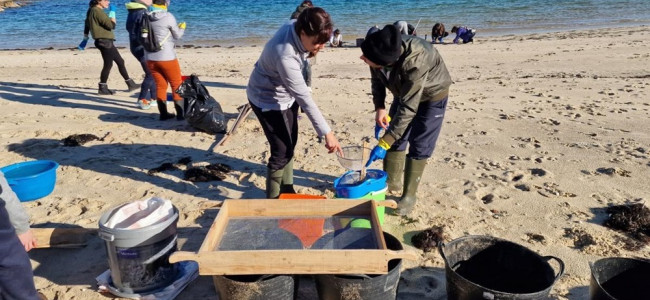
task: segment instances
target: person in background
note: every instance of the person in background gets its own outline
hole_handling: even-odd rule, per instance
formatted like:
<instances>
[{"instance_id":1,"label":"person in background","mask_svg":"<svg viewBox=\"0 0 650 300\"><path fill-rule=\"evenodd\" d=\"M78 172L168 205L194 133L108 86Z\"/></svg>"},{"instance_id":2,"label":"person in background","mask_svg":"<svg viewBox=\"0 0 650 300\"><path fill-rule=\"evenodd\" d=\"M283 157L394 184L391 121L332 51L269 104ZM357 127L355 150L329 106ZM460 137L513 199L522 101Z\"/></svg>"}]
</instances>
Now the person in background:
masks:
<instances>
[{"instance_id":1,"label":"person in background","mask_svg":"<svg viewBox=\"0 0 650 300\"><path fill-rule=\"evenodd\" d=\"M145 57L145 51L139 40L139 36L141 35L141 29L140 25L143 18L147 16L148 7L152 4L151 0L133 0L125 4L128 12L126 23L126 29L129 34L129 40L130 50L133 55L140 63L145 75L138 97L137 104L141 109L149 109L152 103L156 103L155 101L156 89L155 82L147 65Z\"/></svg>"},{"instance_id":2,"label":"person in background","mask_svg":"<svg viewBox=\"0 0 650 300\"><path fill-rule=\"evenodd\" d=\"M301 4L296 7L295 11L291 14L290 19L292 20L297 19L301 12L305 9L311 7L313 7L313 5L312 1L308 0L304 0Z\"/></svg>"},{"instance_id":3,"label":"person in background","mask_svg":"<svg viewBox=\"0 0 650 300\"><path fill-rule=\"evenodd\" d=\"M302 67L308 57L314 57L326 44L332 32L332 22L328 13L320 7L305 8L297 20L284 24L266 44L250 76L246 91L249 102L261 125L270 146L270 157L267 165L266 198L276 198L282 193L295 193L293 186L293 158L298 136L298 108L303 109L319 137L324 136L325 146L330 153L335 152L342 154L341 146L315 102L301 72Z\"/></svg>"},{"instance_id":4,"label":"person in background","mask_svg":"<svg viewBox=\"0 0 650 300\"><path fill-rule=\"evenodd\" d=\"M367 32L366 37L375 32L379 31L381 29L376 25L372 26Z\"/></svg>"},{"instance_id":5,"label":"person in background","mask_svg":"<svg viewBox=\"0 0 650 300\"><path fill-rule=\"evenodd\" d=\"M362 54L361 59L370 66L371 78L371 88L375 110L375 122L386 131L372 151L366 166L378 159L383 159L383 167L388 175L387 185L390 191L402 190L398 212L404 215L410 213L415 205L417 189L428 159L433 153L441 128L447 104L449 89L452 81L441 55L430 43L418 37L401 34L394 25L387 25L383 29L368 36L361 45ZM387 113L385 107L386 89L390 90L394 98ZM404 153L408 145L409 149L408 154ZM405 178L402 185L402 174Z\"/></svg>"},{"instance_id":6,"label":"person in background","mask_svg":"<svg viewBox=\"0 0 650 300\"><path fill-rule=\"evenodd\" d=\"M102 10L109 7L111 1L107 0L91 0L89 3L89 8L86 15L84 30L84 40L88 39L89 32L95 41L95 46L101 53L103 61L103 67L101 72L99 85L98 94L103 95L111 95L115 93L107 87L107 81L114 61L117 65L120 73L126 82L129 92L137 89L141 86L135 83L129 76L125 66L124 61L119 52L112 42L116 39L112 30L116 27L115 9L112 5L108 15Z\"/></svg>"},{"instance_id":7,"label":"person in background","mask_svg":"<svg viewBox=\"0 0 650 300\"><path fill-rule=\"evenodd\" d=\"M336 29L330 38L329 43L331 47L341 47L343 44L343 39L339 29Z\"/></svg>"},{"instance_id":8,"label":"person in background","mask_svg":"<svg viewBox=\"0 0 650 300\"><path fill-rule=\"evenodd\" d=\"M452 33L456 33L456 36L453 41L457 45L461 39L463 44L472 42L473 44L473 38L476 34L476 30L465 26L453 26L451 31Z\"/></svg>"},{"instance_id":9,"label":"person in background","mask_svg":"<svg viewBox=\"0 0 650 300\"><path fill-rule=\"evenodd\" d=\"M27 253L29 251L36 246L36 241L29 226L29 217L22 206L17 196L11 189L3 173L0 171L0 299L15 300L34 300L43 299L44 297L38 294L35 288L31 263Z\"/></svg>"},{"instance_id":10,"label":"person in background","mask_svg":"<svg viewBox=\"0 0 650 300\"><path fill-rule=\"evenodd\" d=\"M409 34L408 29L408 23L405 21L399 20L401 21L397 21L393 24L401 34L407 35Z\"/></svg>"},{"instance_id":11,"label":"person in background","mask_svg":"<svg viewBox=\"0 0 650 300\"><path fill-rule=\"evenodd\" d=\"M312 63L310 59L306 59L303 66L302 65L302 70L303 76L308 87L311 89L311 73L312 75L311 69L311 65ZM304 9L308 8L313 7L313 4L311 0L306 0L301 3L291 15L290 20L294 20L297 19L300 14Z\"/></svg>"},{"instance_id":12,"label":"person in background","mask_svg":"<svg viewBox=\"0 0 650 300\"><path fill-rule=\"evenodd\" d=\"M436 39L440 44L443 44L443 38L448 36L450 34L445 30L445 26L441 23L436 23L432 28L431 36L432 38L432 43L436 43Z\"/></svg>"},{"instance_id":13,"label":"person in background","mask_svg":"<svg viewBox=\"0 0 650 300\"><path fill-rule=\"evenodd\" d=\"M176 91L182 82L182 75L179 62L174 48L177 40L181 39L185 31L186 23L184 22L178 24L175 18L168 10L168 2L165 0L153 0L150 16L150 20L157 42L161 45L162 49L156 52L150 52L145 50L145 57L148 67L151 71L156 87L156 93L157 105L160 115L159 120L167 120L176 116L177 120L184 120L185 105L184 100ZM171 85L173 99L176 115L169 113L166 105L168 85Z\"/></svg>"}]
</instances>

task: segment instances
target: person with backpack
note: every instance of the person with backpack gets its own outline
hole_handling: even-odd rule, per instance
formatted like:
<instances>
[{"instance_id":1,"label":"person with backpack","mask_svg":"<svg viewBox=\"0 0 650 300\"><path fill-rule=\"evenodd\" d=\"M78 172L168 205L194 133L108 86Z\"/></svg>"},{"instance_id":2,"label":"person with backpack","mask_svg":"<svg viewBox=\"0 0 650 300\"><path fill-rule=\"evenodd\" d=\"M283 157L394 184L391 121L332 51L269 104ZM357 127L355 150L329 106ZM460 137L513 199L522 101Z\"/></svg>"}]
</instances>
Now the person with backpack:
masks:
<instances>
[{"instance_id":1,"label":"person with backpack","mask_svg":"<svg viewBox=\"0 0 650 300\"><path fill-rule=\"evenodd\" d=\"M145 57L145 51L143 46L140 41L141 30L142 26L143 18L147 16L148 7L152 4L151 0L130 0L132 1L125 4L128 12L126 23L126 29L129 34L129 40L130 50L132 54L140 63L145 74L145 78L142 82L140 91L137 102L138 107L145 110L150 108L153 103L155 106L156 88L152 74L147 65Z\"/></svg>"},{"instance_id":2,"label":"person with backpack","mask_svg":"<svg viewBox=\"0 0 650 300\"><path fill-rule=\"evenodd\" d=\"M137 89L141 86L135 83L133 79L130 78L125 66L124 61L114 44L115 37L113 31L116 25L115 11L115 7L110 4L110 0L90 0L86 16L84 30L84 40L88 39L89 32L95 41L95 46L101 53L103 61L103 67L100 76L98 94L103 95L111 95L115 93L114 91L109 89L107 85L107 81L114 61L117 65L120 73L126 82L129 92ZM107 14L102 10L110 7L110 13Z\"/></svg>"},{"instance_id":3,"label":"person with backpack","mask_svg":"<svg viewBox=\"0 0 650 300\"><path fill-rule=\"evenodd\" d=\"M146 36L153 39L141 40L145 49L145 54L147 65L151 71L156 85L156 97L158 109L160 113L160 120L167 120L176 116L177 120L184 120L185 105L184 100L176 91L182 82L182 75L178 59L174 48L177 40L181 39L185 31L186 23L184 22L178 24L174 16L168 10L169 1L165 0L153 0L151 11L148 15L142 26L143 30L148 30ZM173 99L176 115L168 113L166 102L167 96L167 87L171 85ZM143 31L141 37L146 33Z\"/></svg>"},{"instance_id":4,"label":"person with backpack","mask_svg":"<svg viewBox=\"0 0 650 300\"><path fill-rule=\"evenodd\" d=\"M293 186L293 159L299 131L297 118L299 108L303 109L319 137L324 137L326 147L330 153L335 152L342 154L341 146L316 104L301 72L301 68L308 57L313 57L326 45L333 30L330 15L321 8L313 7L304 10L295 21L284 24L266 44L250 76L246 91L250 106L259 121L270 146L270 155L267 166L266 191L266 198L277 198L282 193L295 193Z\"/></svg>"}]
</instances>

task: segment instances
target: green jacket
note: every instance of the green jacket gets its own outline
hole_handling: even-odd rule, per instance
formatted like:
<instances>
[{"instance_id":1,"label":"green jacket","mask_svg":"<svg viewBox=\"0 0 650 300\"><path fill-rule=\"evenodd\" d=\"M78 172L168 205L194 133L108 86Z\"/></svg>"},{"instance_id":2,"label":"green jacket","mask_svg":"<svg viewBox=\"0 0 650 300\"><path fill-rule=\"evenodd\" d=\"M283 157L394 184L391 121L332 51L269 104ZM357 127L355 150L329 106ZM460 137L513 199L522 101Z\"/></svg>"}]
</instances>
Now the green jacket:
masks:
<instances>
[{"instance_id":1,"label":"green jacket","mask_svg":"<svg viewBox=\"0 0 650 300\"><path fill-rule=\"evenodd\" d=\"M452 81L441 55L429 42L414 36L402 35L402 53L399 59L390 69L389 78L383 73L389 69L371 69L371 87L375 109L385 109L386 89L390 90L394 97L391 109L391 118L390 125L383 138L390 145L403 136L408 126L416 114L420 103L428 101L439 101L448 96L450 86Z\"/></svg>"},{"instance_id":2,"label":"green jacket","mask_svg":"<svg viewBox=\"0 0 650 300\"><path fill-rule=\"evenodd\" d=\"M85 22L84 35L88 35L89 31L91 33L93 39L106 39L115 40L114 34L112 30L115 28L115 24L101 8L97 6L94 6L88 9L86 18Z\"/></svg>"}]
</instances>

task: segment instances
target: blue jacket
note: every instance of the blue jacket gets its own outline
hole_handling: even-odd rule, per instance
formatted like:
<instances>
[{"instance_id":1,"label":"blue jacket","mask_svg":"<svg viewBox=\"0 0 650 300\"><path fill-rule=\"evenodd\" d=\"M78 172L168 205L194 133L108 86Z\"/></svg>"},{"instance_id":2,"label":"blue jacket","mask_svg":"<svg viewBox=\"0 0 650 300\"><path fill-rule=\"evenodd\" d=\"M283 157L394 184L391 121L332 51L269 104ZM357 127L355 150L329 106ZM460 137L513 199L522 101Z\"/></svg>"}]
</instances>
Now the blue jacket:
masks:
<instances>
[{"instance_id":1,"label":"blue jacket","mask_svg":"<svg viewBox=\"0 0 650 300\"><path fill-rule=\"evenodd\" d=\"M461 39L463 40L463 43L467 43L474 35L471 30L465 26L460 26L462 27L459 27L456 33L456 36L453 41L454 43L458 43L458 40Z\"/></svg>"}]
</instances>

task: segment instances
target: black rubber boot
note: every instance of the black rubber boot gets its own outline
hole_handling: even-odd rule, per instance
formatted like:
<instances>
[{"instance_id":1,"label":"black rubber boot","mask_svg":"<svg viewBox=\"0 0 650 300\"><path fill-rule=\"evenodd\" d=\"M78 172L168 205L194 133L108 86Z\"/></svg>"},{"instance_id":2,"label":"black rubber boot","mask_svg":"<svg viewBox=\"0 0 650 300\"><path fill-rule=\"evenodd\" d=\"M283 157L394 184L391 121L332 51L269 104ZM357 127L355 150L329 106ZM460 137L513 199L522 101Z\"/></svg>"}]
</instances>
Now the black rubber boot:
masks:
<instances>
[{"instance_id":1,"label":"black rubber boot","mask_svg":"<svg viewBox=\"0 0 650 300\"><path fill-rule=\"evenodd\" d=\"M406 159L404 175L404 187L401 199L398 203L398 207L397 212L402 215L407 215L412 211L417 201L416 197L418 186L422 176L425 167L427 163L427 159L418 160L412 159Z\"/></svg>"},{"instance_id":2,"label":"black rubber boot","mask_svg":"<svg viewBox=\"0 0 650 300\"><path fill-rule=\"evenodd\" d=\"M280 188L280 193L287 193L294 194L297 192L294 190L293 183L293 159L291 159L285 166L283 169L283 173L282 182Z\"/></svg>"},{"instance_id":3,"label":"black rubber boot","mask_svg":"<svg viewBox=\"0 0 650 300\"><path fill-rule=\"evenodd\" d=\"M115 91L108 89L107 83L99 83L98 94L101 95L112 95L116 92Z\"/></svg>"},{"instance_id":4,"label":"black rubber boot","mask_svg":"<svg viewBox=\"0 0 650 300\"><path fill-rule=\"evenodd\" d=\"M173 114L168 113L166 103L166 101L158 100L157 101L157 106L160 114L160 118L158 118L162 121L170 119L175 117L175 115Z\"/></svg>"},{"instance_id":5,"label":"black rubber boot","mask_svg":"<svg viewBox=\"0 0 650 300\"><path fill-rule=\"evenodd\" d=\"M384 171L388 174L387 183L388 190L392 192L402 191L402 178L404 170L405 158L405 151L388 151L383 161L383 165Z\"/></svg>"},{"instance_id":6,"label":"black rubber boot","mask_svg":"<svg viewBox=\"0 0 650 300\"><path fill-rule=\"evenodd\" d=\"M133 79L132 79L125 80L125 81L127 85L129 93L130 92L139 89L141 85L140 84L136 84Z\"/></svg>"},{"instance_id":7,"label":"black rubber boot","mask_svg":"<svg viewBox=\"0 0 650 300\"><path fill-rule=\"evenodd\" d=\"M281 185L283 174L284 169L276 170L272 170L267 167L266 190L266 195L267 199L277 199L280 194Z\"/></svg>"},{"instance_id":8,"label":"black rubber boot","mask_svg":"<svg viewBox=\"0 0 650 300\"><path fill-rule=\"evenodd\" d=\"M185 118L185 103L184 99L180 100L174 100L174 105L176 112L176 116L177 120L184 120Z\"/></svg>"}]
</instances>

